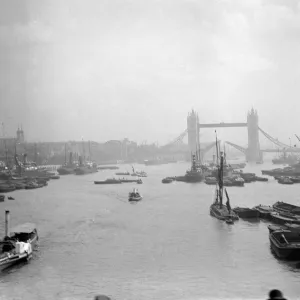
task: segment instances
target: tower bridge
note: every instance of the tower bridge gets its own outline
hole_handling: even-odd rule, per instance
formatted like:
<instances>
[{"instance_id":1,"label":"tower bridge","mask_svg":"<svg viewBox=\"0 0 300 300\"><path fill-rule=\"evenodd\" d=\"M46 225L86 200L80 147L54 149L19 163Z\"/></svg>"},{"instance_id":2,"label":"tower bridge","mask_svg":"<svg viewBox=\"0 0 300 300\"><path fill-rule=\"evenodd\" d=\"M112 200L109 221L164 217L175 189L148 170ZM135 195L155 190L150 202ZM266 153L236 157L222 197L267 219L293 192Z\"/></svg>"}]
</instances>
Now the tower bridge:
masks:
<instances>
[{"instance_id":1,"label":"tower bridge","mask_svg":"<svg viewBox=\"0 0 300 300\"><path fill-rule=\"evenodd\" d=\"M252 109L247 115L247 122L231 123L216 123L204 124L199 122L198 114L193 110L187 115L187 128L175 139L163 147L165 150L175 144L180 144L185 136L188 135L188 148L189 152L195 152L199 149L200 139L200 131L209 128L247 128L248 142L247 147L243 147L227 141L225 142L245 154L247 161L252 162L262 161L264 152L278 152L278 149L260 149L259 132L261 134L275 145L282 151L289 152L300 153L300 148L290 146L281 142L274 138L259 127L258 122L259 121L257 111ZM214 142L201 149L203 155L214 146Z\"/></svg>"}]
</instances>

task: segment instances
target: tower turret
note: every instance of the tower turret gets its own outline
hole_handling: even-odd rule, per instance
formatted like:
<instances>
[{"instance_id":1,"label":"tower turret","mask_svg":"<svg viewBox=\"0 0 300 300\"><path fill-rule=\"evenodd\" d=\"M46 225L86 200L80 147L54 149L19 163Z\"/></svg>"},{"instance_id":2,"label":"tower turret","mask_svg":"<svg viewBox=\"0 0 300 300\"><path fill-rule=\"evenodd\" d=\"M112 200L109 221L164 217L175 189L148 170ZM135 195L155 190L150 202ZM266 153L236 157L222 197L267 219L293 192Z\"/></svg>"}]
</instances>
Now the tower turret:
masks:
<instances>
[{"instance_id":1,"label":"tower turret","mask_svg":"<svg viewBox=\"0 0 300 300\"><path fill-rule=\"evenodd\" d=\"M187 121L188 137L188 141L189 149L191 153L196 153L198 144L199 144L199 127L198 125L199 121L198 116L194 110L192 110L192 112L188 114Z\"/></svg>"},{"instance_id":2,"label":"tower turret","mask_svg":"<svg viewBox=\"0 0 300 300\"><path fill-rule=\"evenodd\" d=\"M259 139L259 135L258 116L257 111L252 108L250 112L249 111L247 116L248 132L248 142L247 157L247 161L252 162L254 162L261 161L262 157L261 156L260 146Z\"/></svg>"}]
</instances>

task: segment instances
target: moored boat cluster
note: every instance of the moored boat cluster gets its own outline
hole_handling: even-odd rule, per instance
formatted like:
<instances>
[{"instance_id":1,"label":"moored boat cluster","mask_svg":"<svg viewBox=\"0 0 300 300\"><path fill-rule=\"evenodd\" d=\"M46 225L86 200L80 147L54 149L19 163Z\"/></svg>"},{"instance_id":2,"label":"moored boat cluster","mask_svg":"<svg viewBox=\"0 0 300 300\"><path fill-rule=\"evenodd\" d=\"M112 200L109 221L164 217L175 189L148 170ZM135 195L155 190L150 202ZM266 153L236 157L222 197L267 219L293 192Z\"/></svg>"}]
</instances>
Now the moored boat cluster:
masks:
<instances>
[{"instance_id":1,"label":"moored boat cluster","mask_svg":"<svg viewBox=\"0 0 300 300\"><path fill-rule=\"evenodd\" d=\"M298 163L291 166L283 168L277 168L270 170L262 170L262 174L274 177L274 178L278 183L282 184L286 184L290 185L296 183L300 183L300 163Z\"/></svg>"},{"instance_id":2,"label":"moored boat cluster","mask_svg":"<svg viewBox=\"0 0 300 300\"><path fill-rule=\"evenodd\" d=\"M59 179L60 177L54 173L49 172L44 170L36 170L34 173L32 172L29 173L25 171L22 175L17 175L13 173L9 173L5 172L0 173L0 193L6 193L21 189L34 189L43 187L48 185L48 181L51 179Z\"/></svg>"}]
</instances>

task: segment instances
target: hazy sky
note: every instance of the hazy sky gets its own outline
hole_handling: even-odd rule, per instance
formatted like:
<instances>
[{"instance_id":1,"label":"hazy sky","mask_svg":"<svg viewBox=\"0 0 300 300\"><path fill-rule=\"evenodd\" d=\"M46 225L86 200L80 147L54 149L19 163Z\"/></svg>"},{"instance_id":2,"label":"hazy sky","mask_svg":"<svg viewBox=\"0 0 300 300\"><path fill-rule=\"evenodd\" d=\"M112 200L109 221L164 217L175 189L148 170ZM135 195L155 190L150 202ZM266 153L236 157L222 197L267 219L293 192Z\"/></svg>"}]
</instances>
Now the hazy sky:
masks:
<instances>
[{"instance_id":1,"label":"hazy sky","mask_svg":"<svg viewBox=\"0 0 300 300\"><path fill-rule=\"evenodd\" d=\"M186 127L186 117L191 108L198 110L200 122L245 122L247 112L252 106L258 110L261 128L288 144L291 136L295 144L294 133L300 134L300 63L300 5L298 0L154 0L6 0L0 0L0 120L5 122L7 134L13 135L18 123L23 123L27 139L40 140L90 139L100 141L127 137L132 140L165 143L180 134ZM239 144L247 143L246 129L224 129L219 131L223 137ZM203 139L211 139L214 130L205 129Z\"/></svg>"}]
</instances>

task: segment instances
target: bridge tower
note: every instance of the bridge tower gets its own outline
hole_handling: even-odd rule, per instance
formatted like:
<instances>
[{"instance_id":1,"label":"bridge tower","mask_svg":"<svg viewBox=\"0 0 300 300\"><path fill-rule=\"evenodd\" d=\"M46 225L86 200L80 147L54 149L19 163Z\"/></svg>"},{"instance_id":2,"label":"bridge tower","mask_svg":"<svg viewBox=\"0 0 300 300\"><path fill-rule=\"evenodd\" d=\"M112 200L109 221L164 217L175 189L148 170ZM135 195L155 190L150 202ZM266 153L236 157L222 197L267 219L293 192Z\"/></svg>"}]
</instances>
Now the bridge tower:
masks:
<instances>
[{"instance_id":1,"label":"bridge tower","mask_svg":"<svg viewBox=\"0 0 300 300\"><path fill-rule=\"evenodd\" d=\"M258 118L257 111L252 108L252 110L248 113L247 118L248 138L248 148L246 154L246 158L248 162L257 162L262 160L262 153L260 150L259 135Z\"/></svg>"},{"instance_id":2,"label":"bridge tower","mask_svg":"<svg viewBox=\"0 0 300 300\"><path fill-rule=\"evenodd\" d=\"M199 130L198 126L199 122L198 115L193 109L192 112L188 114L187 120L188 138L189 151L193 153L195 153L197 149L197 145L199 145Z\"/></svg>"}]
</instances>

